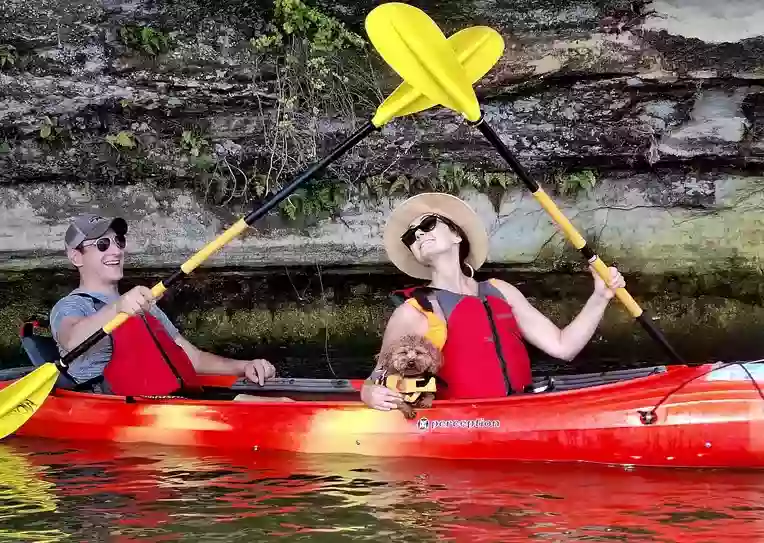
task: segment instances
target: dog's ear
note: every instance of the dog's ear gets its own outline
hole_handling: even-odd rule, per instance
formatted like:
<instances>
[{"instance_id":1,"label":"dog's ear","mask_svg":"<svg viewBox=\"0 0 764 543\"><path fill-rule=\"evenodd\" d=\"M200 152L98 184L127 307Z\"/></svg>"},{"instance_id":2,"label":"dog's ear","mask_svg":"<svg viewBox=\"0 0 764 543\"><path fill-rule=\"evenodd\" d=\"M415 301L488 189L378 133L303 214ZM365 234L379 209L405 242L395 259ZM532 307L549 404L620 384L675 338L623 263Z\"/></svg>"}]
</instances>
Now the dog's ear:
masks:
<instances>
[{"instance_id":1,"label":"dog's ear","mask_svg":"<svg viewBox=\"0 0 764 543\"><path fill-rule=\"evenodd\" d=\"M392 345L386 345L388 346L383 345L378 353L374 357L377 363L387 367L390 363L392 354Z\"/></svg>"},{"instance_id":2,"label":"dog's ear","mask_svg":"<svg viewBox=\"0 0 764 543\"><path fill-rule=\"evenodd\" d=\"M433 369L433 373L438 373L443 365L443 359L441 354L439 350L435 349L435 352L433 356L433 363L432 361Z\"/></svg>"}]
</instances>

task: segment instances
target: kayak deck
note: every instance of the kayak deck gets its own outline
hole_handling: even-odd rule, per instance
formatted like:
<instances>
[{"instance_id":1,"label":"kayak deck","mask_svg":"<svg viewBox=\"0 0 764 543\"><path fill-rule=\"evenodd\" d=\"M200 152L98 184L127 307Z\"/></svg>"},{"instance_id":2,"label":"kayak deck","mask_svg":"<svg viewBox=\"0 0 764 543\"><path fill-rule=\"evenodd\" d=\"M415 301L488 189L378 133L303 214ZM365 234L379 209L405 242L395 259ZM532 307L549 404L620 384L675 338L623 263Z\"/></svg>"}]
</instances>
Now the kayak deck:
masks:
<instances>
[{"instance_id":1,"label":"kayak deck","mask_svg":"<svg viewBox=\"0 0 764 543\"><path fill-rule=\"evenodd\" d=\"M600 463L661 466L739 467L764 467L764 401L746 373L738 367L702 366L674 366L552 377L553 391L491 399L436 401L430 409L417 409L416 419L406 420L401 412L371 410L359 401L360 380L279 378L261 387L233 377L206 376L206 385L236 393L283 396L297 400L289 402L240 402L220 400L129 398L55 389L35 415L15 434L48 438L170 445L258 451L274 450L304 453L356 454L382 456ZM21 369L0 372L0 379L17 378L33 368ZM655 422L646 421L643 414L655 408ZM748 369L759 378L764 367L751 365ZM550 379L539 376L534 383L546 387Z\"/></svg>"}]
</instances>

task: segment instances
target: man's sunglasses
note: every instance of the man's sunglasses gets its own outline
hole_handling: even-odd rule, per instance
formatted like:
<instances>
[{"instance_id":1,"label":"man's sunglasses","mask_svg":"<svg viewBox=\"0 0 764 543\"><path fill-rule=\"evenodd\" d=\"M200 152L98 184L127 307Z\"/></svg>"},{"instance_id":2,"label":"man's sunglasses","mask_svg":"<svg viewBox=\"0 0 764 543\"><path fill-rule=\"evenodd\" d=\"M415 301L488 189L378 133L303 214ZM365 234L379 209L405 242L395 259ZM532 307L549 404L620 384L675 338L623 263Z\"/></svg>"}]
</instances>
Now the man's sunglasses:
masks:
<instances>
[{"instance_id":1,"label":"man's sunglasses","mask_svg":"<svg viewBox=\"0 0 764 543\"><path fill-rule=\"evenodd\" d=\"M454 229L456 227L450 220L438 215L429 215L422 219L419 224L409 227L400 238L404 244L408 249L416 240L416 233L418 229L424 233L431 232L435 227L439 221Z\"/></svg>"},{"instance_id":2,"label":"man's sunglasses","mask_svg":"<svg viewBox=\"0 0 764 543\"><path fill-rule=\"evenodd\" d=\"M82 249L87 246L95 245L100 252L104 252L108 250L111 244L111 238L107 237L102 237L104 238L99 238L96 242L85 245L85 243L81 244ZM123 235L114 235L114 241L116 245L119 249L124 249L126 245L126 237Z\"/></svg>"}]
</instances>

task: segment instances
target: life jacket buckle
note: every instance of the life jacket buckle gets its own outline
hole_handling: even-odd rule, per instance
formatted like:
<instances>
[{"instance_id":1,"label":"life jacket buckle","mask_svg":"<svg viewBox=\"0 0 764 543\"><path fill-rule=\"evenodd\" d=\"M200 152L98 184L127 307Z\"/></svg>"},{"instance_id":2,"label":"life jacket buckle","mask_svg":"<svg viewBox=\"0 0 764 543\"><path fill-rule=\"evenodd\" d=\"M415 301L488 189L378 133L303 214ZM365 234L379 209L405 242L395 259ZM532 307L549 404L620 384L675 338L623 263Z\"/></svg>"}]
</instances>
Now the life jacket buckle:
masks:
<instances>
[{"instance_id":1,"label":"life jacket buckle","mask_svg":"<svg viewBox=\"0 0 764 543\"><path fill-rule=\"evenodd\" d=\"M551 392L555 390L556 386L553 376L546 375L546 382L540 384L536 386L532 384L525 387L524 392L527 393L533 393L533 394L545 392Z\"/></svg>"}]
</instances>

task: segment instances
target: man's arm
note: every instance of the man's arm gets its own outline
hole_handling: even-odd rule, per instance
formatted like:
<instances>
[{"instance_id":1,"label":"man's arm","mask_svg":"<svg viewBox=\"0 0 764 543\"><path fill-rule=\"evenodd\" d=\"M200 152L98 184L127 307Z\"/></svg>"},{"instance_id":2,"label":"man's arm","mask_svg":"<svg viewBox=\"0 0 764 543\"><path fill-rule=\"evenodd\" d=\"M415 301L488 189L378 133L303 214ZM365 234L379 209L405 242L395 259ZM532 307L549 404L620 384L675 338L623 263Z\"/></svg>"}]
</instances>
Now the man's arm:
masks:
<instances>
[{"instance_id":1,"label":"man's arm","mask_svg":"<svg viewBox=\"0 0 764 543\"><path fill-rule=\"evenodd\" d=\"M176 343L181 346L189 357L197 372L201 373L223 375L244 375L246 361L237 360L224 357L203 351L195 346L180 334L174 338Z\"/></svg>"},{"instance_id":2,"label":"man's arm","mask_svg":"<svg viewBox=\"0 0 764 543\"><path fill-rule=\"evenodd\" d=\"M275 377L275 367L265 359L245 360L240 360L228 358L204 351L198 348L181 335L179 334L173 339L187 354L197 372L202 374L246 376L250 381L258 383L262 386L266 380Z\"/></svg>"},{"instance_id":3,"label":"man's arm","mask_svg":"<svg viewBox=\"0 0 764 543\"><path fill-rule=\"evenodd\" d=\"M56 340L66 351L71 351L104 326L121 312L133 315L140 311L149 309L153 298L149 289L139 286L130 290L116 301L101 308L95 313L91 315L86 315L86 309L79 305L90 303L78 297L71 297L60 305L54 306L51 316L51 325Z\"/></svg>"}]
</instances>

